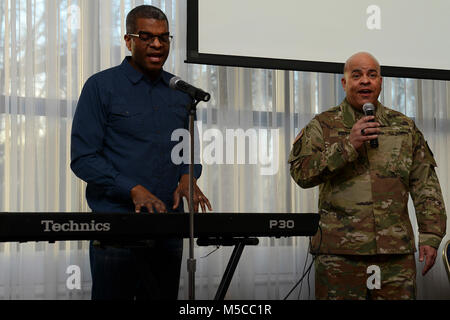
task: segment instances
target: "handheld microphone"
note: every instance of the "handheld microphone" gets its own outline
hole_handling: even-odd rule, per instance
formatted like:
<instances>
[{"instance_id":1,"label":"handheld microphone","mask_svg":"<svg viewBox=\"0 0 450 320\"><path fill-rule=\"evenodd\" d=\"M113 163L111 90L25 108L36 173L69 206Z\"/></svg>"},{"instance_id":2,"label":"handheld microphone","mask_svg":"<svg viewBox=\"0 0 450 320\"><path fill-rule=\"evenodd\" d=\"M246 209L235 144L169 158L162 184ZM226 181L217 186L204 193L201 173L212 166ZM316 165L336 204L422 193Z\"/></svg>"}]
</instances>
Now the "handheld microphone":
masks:
<instances>
[{"instance_id":1,"label":"handheld microphone","mask_svg":"<svg viewBox=\"0 0 450 320\"><path fill-rule=\"evenodd\" d=\"M180 78L175 76L170 79L169 86L170 88L181 91L188 94L189 95L194 99L198 101L204 101L206 102L210 100L210 94L185 82Z\"/></svg>"},{"instance_id":2,"label":"handheld microphone","mask_svg":"<svg viewBox=\"0 0 450 320\"><path fill-rule=\"evenodd\" d=\"M375 114L375 106L371 103L365 103L363 106L363 110L365 115L368 116L374 116ZM375 139L370 140L370 146L373 148L378 148L378 140L377 138ZM373 120L369 120L369 122L375 122L374 118Z\"/></svg>"}]
</instances>

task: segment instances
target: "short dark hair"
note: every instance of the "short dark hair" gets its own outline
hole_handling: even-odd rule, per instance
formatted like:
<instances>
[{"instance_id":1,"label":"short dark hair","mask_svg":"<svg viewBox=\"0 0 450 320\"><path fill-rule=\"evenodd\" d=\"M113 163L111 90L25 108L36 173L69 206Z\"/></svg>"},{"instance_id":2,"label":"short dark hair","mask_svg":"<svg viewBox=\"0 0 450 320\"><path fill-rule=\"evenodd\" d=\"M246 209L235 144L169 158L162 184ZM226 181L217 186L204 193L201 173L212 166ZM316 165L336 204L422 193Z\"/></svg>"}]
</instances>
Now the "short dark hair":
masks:
<instances>
[{"instance_id":1,"label":"short dark hair","mask_svg":"<svg viewBox=\"0 0 450 320\"><path fill-rule=\"evenodd\" d=\"M142 18L148 19L165 20L169 28L168 19L164 12L158 8L154 6L148 5L140 5L131 10L128 14L126 18L126 30L127 34L129 33L133 33L137 32L136 27L137 23L137 19Z\"/></svg>"}]
</instances>

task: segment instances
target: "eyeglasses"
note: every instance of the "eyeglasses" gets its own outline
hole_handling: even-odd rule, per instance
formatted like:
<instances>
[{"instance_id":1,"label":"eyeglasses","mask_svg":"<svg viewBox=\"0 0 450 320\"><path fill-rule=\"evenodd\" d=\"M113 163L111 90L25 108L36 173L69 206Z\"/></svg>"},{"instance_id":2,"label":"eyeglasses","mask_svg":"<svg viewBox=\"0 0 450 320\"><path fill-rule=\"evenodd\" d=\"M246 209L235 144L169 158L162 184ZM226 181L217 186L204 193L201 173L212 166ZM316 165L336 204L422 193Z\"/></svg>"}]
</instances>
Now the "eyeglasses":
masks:
<instances>
[{"instance_id":1,"label":"eyeglasses","mask_svg":"<svg viewBox=\"0 0 450 320\"><path fill-rule=\"evenodd\" d=\"M172 41L173 37L173 36L168 33L164 33L159 35L155 35L151 33L144 31L139 31L138 34L126 34L130 36L137 37L143 41L148 41L152 44L156 37L157 39L158 37L158 41L163 44L168 44Z\"/></svg>"}]
</instances>

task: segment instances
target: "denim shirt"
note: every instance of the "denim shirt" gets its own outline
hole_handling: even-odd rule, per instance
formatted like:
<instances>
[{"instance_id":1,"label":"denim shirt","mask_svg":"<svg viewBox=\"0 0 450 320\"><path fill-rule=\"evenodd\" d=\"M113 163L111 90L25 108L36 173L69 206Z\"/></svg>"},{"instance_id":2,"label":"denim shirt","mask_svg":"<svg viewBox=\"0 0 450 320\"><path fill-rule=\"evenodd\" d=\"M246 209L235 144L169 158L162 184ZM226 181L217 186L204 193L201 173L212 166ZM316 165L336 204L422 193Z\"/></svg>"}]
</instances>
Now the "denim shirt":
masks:
<instances>
[{"instance_id":1,"label":"denim shirt","mask_svg":"<svg viewBox=\"0 0 450 320\"><path fill-rule=\"evenodd\" d=\"M165 203L168 210L173 207L173 195L182 174L189 174L189 164L173 164L171 157L172 148L181 141L171 141L173 130L189 128L187 105L191 102L188 95L170 88L169 82L173 75L163 70L156 81L151 81L128 63L129 56L120 65L95 74L86 81L79 99L73 121L71 139L71 169L81 179L87 182L86 197L91 210L99 212L133 212L134 207L130 194L131 189L139 183ZM201 171L201 165L195 164L194 177L199 178Z\"/></svg>"}]
</instances>

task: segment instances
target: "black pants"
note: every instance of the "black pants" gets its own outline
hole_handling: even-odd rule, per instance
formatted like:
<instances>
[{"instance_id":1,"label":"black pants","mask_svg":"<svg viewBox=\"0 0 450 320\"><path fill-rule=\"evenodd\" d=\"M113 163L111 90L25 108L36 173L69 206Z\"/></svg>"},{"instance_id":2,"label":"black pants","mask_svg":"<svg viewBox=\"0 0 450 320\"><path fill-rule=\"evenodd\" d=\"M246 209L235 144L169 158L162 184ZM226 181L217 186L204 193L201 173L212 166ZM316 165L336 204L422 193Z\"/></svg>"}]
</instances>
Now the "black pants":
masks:
<instances>
[{"instance_id":1,"label":"black pants","mask_svg":"<svg viewBox=\"0 0 450 320\"><path fill-rule=\"evenodd\" d=\"M94 245L93 241L90 242L90 261L92 281L92 300L111 300L115 299L126 300L176 300L178 296L183 243L182 239L173 239L171 240L155 240L145 246L125 246L121 247L108 245Z\"/></svg>"}]
</instances>

